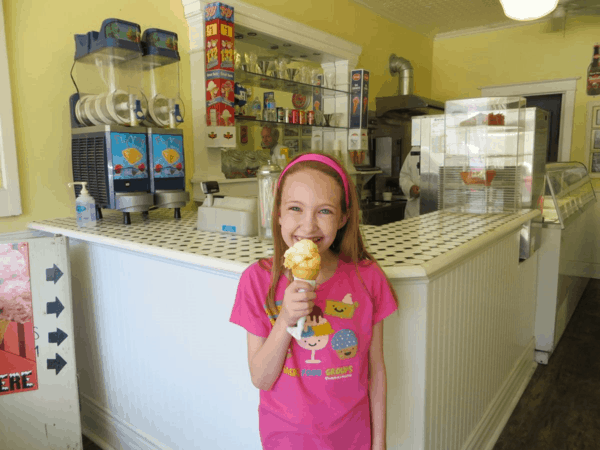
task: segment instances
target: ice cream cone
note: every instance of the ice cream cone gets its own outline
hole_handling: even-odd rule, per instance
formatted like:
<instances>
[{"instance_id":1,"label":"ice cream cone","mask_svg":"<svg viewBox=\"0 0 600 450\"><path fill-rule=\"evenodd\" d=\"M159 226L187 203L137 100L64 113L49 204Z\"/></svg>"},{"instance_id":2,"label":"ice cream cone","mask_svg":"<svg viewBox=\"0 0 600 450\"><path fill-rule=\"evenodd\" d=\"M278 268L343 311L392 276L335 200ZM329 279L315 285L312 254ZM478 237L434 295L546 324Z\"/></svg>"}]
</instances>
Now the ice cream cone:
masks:
<instances>
[{"instance_id":1,"label":"ice cream cone","mask_svg":"<svg viewBox=\"0 0 600 450\"><path fill-rule=\"evenodd\" d=\"M10 323L10 321L2 319L0 319L0 345L2 344L5 332L6 332L7 328Z\"/></svg>"},{"instance_id":2,"label":"ice cream cone","mask_svg":"<svg viewBox=\"0 0 600 450\"><path fill-rule=\"evenodd\" d=\"M292 273L295 278L297 278L305 280L316 280L318 276L320 268L318 267L313 269L308 269L296 268L292 270Z\"/></svg>"}]
</instances>

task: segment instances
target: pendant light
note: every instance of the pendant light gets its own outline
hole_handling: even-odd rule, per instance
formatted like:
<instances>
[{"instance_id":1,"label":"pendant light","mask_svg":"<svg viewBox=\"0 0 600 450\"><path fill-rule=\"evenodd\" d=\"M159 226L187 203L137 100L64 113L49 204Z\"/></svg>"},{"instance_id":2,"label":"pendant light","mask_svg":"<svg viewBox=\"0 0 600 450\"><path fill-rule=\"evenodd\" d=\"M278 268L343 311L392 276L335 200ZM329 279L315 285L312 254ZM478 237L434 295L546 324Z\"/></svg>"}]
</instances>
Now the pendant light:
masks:
<instances>
[{"instance_id":1,"label":"pendant light","mask_svg":"<svg viewBox=\"0 0 600 450\"><path fill-rule=\"evenodd\" d=\"M535 20L550 14L556 7L558 3L558 0L500 0L506 16L513 20L524 21Z\"/></svg>"}]
</instances>

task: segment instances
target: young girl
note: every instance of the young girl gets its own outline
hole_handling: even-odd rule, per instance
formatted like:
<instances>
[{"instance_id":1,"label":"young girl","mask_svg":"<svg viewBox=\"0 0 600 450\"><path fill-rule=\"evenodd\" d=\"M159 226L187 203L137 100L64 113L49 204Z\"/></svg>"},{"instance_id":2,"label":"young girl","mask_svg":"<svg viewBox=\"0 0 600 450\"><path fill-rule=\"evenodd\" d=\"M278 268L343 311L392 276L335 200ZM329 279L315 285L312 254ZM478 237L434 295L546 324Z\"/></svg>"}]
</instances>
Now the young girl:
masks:
<instances>
[{"instance_id":1,"label":"young girl","mask_svg":"<svg viewBox=\"0 0 600 450\"><path fill-rule=\"evenodd\" d=\"M359 229L359 204L354 184L341 164L333 158L322 154L309 153L293 158L280 175L275 196L273 214L274 257L251 265L241 276L230 321L247 329L248 359L252 382L260 391L259 428L263 449L291 450L386 449L386 376L383 353L383 319L397 309L397 298L389 281L373 257L366 251ZM283 265L285 251L301 239L311 239L317 244L321 259L321 267L314 290L309 283L295 279ZM285 329L307 315L307 320L300 340L296 341Z\"/></svg>"}]
</instances>

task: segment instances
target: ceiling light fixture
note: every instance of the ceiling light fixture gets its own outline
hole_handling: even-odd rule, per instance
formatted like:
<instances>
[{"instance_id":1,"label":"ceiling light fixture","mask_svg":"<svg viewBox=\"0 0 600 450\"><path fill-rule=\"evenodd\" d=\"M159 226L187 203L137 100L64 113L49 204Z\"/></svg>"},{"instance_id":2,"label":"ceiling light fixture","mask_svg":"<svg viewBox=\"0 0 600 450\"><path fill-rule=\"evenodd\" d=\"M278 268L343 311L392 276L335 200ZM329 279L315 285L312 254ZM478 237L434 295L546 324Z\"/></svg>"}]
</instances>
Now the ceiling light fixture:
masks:
<instances>
[{"instance_id":1,"label":"ceiling light fixture","mask_svg":"<svg viewBox=\"0 0 600 450\"><path fill-rule=\"evenodd\" d=\"M524 21L535 20L550 14L556 7L558 3L558 0L500 0L506 16L513 20Z\"/></svg>"}]
</instances>

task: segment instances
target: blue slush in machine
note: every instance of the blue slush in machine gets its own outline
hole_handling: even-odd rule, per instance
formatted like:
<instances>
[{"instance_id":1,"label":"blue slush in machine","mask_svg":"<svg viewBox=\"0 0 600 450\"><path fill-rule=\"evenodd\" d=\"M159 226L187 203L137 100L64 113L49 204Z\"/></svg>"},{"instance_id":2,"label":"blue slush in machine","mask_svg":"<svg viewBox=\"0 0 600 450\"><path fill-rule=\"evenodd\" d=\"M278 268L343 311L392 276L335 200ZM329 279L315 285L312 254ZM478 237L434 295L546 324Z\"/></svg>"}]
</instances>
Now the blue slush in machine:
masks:
<instances>
[{"instance_id":1,"label":"blue slush in machine","mask_svg":"<svg viewBox=\"0 0 600 450\"><path fill-rule=\"evenodd\" d=\"M148 109L142 124L147 127L147 135L150 183L150 189L154 196L154 206L164 208L174 208L174 218L180 218L180 210L190 199L189 193L185 191L185 164L183 138L183 131L176 128L183 122L184 111L179 88L179 58L177 34L159 29L146 29L141 40L143 55L142 59L143 77L143 91L148 100Z\"/></svg>"},{"instance_id":2,"label":"blue slush in machine","mask_svg":"<svg viewBox=\"0 0 600 450\"><path fill-rule=\"evenodd\" d=\"M124 223L131 224L130 212L147 213L154 204L154 197L150 187L149 160L146 128L139 126L144 119L147 109L147 103L141 88L143 80L142 67L141 29L138 24L117 19L108 19L103 22L99 32L92 31L82 35L75 35L76 50L72 78L78 92L70 97L72 144L73 181L87 181L89 192L95 199L100 219L102 208L123 211ZM80 186L75 186L75 194L79 195Z\"/></svg>"}]
</instances>

